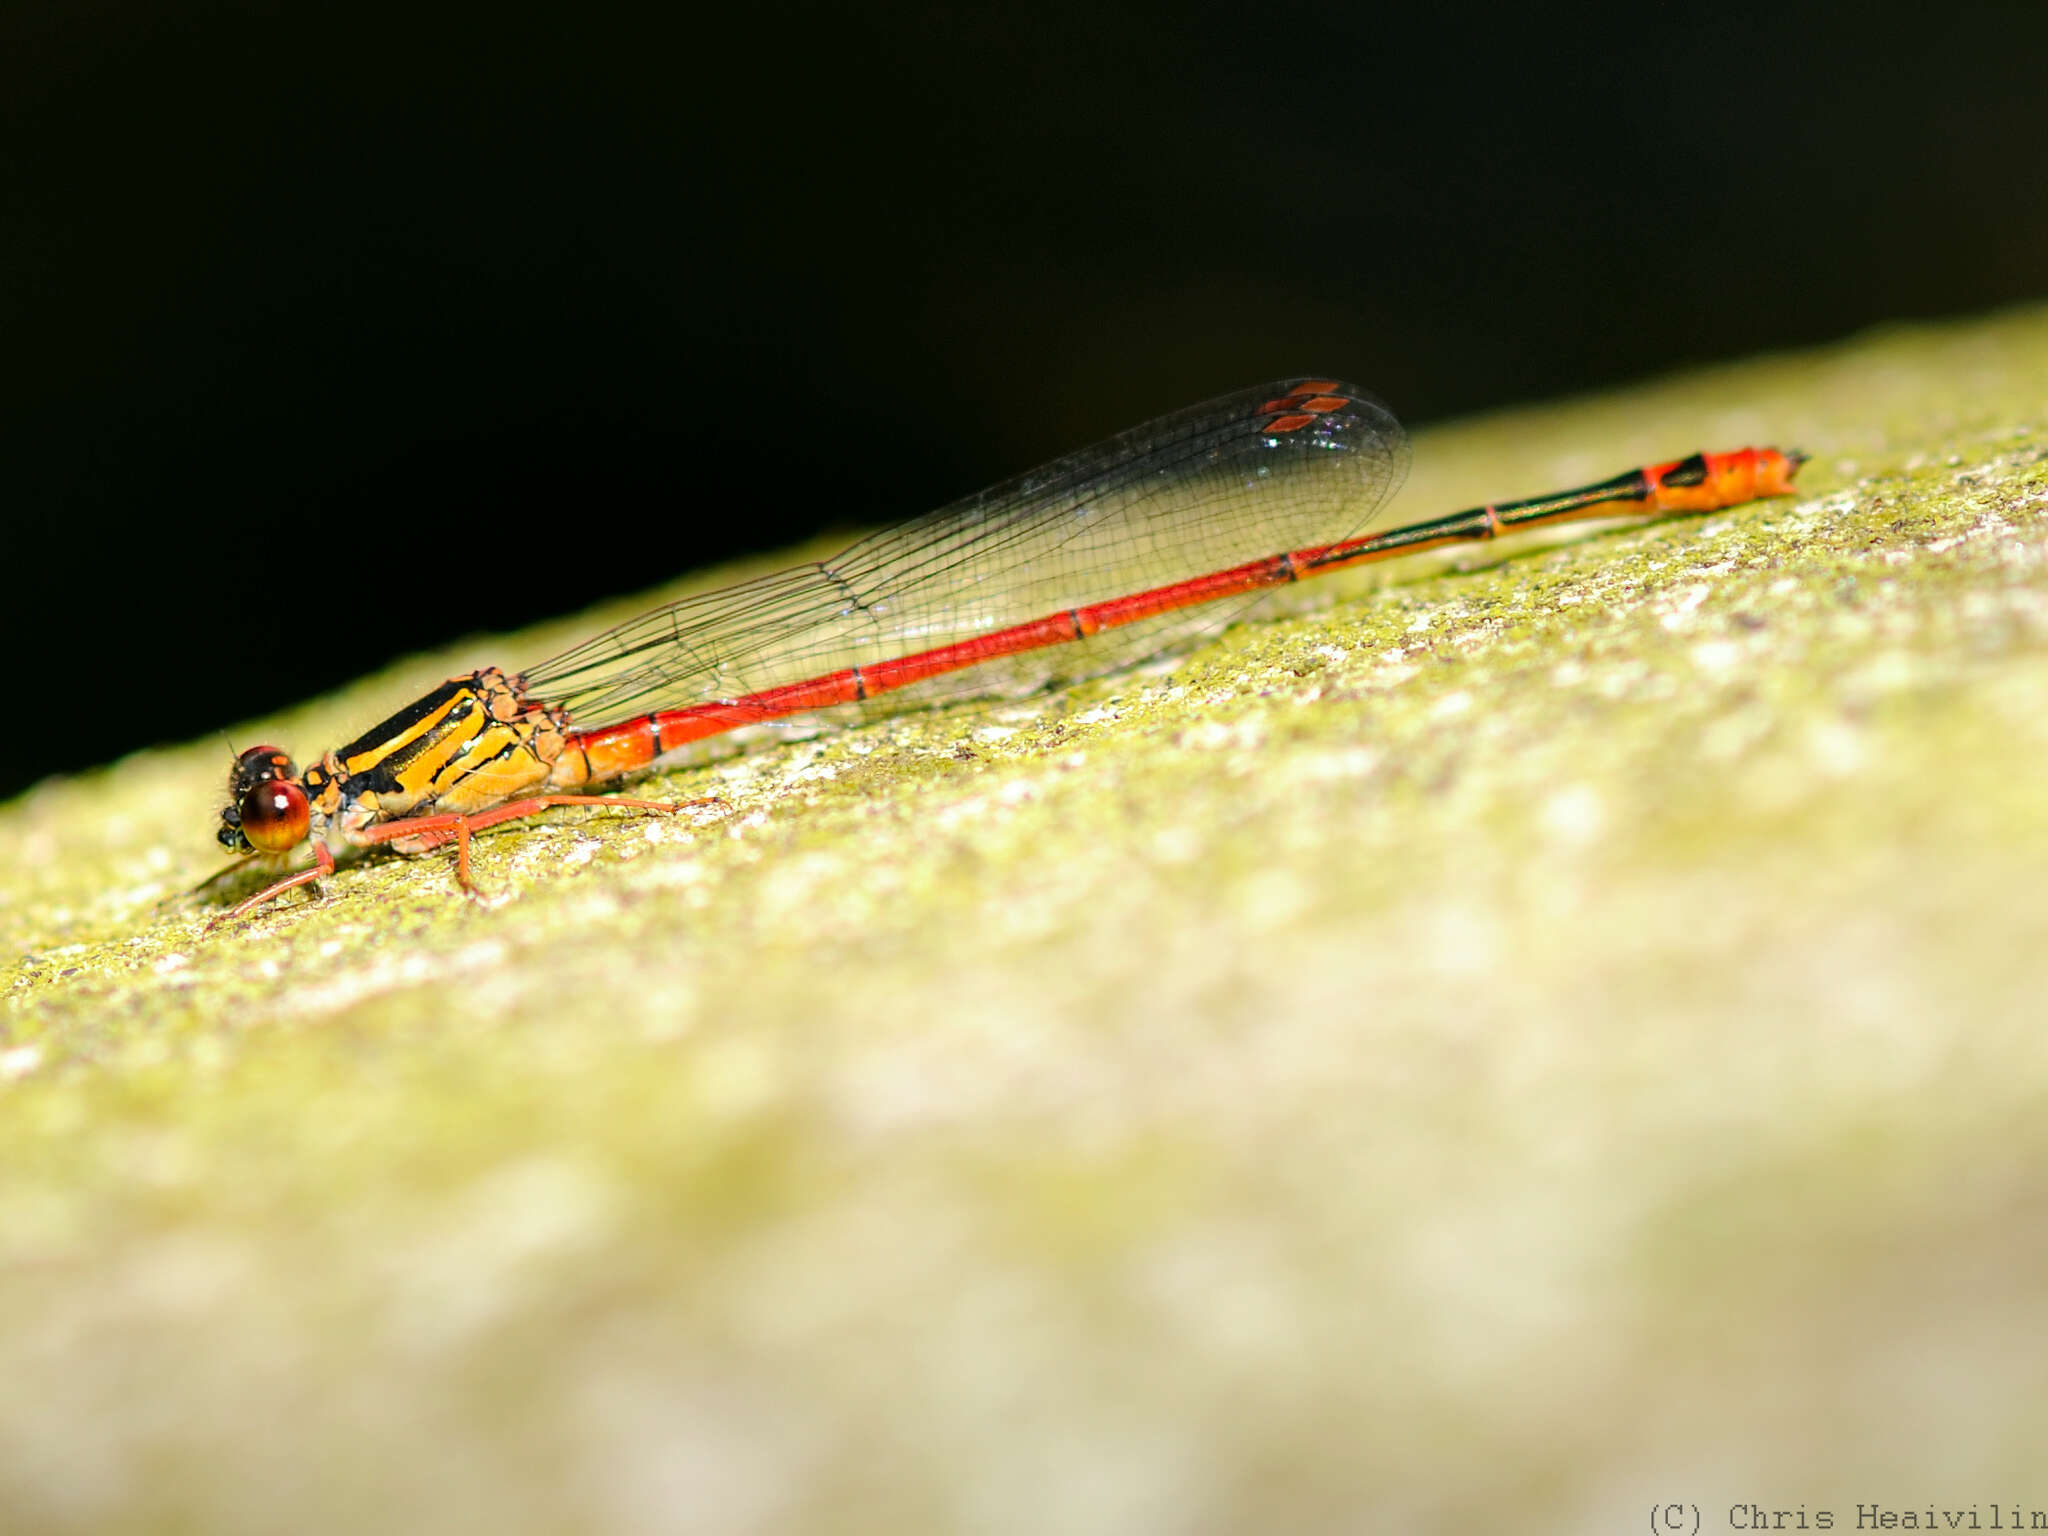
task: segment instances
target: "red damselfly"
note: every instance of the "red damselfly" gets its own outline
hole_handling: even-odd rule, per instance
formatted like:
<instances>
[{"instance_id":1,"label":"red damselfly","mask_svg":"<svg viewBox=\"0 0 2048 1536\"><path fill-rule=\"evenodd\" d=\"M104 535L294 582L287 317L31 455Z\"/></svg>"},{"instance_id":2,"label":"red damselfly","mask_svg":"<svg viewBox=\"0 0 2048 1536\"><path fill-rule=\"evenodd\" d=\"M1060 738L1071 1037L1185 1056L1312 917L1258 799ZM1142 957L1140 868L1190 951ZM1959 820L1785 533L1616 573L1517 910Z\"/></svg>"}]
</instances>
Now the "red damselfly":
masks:
<instances>
[{"instance_id":1,"label":"red damselfly","mask_svg":"<svg viewBox=\"0 0 2048 1536\"><path fill-rule=\"evenodd\" d=\"M1405 476L1407 439L1388 409L1355 387L1325 378L1282 381L1174 413L926 516L864 538L838 556L659 607L516 675L492 667L455 678L301 772L278 747L258 745L235 758L218 840L247 855L282 858L309 841L314 862L232 907L222 922L332 871L337 854L385 844L410 854L456 842L458 882L469 890L471 834L557 805L591 804L672 811L678 804L584 793L645 771L693 743L748 726L857 711L862 702L1023 692L1145 661L1220 627L1269 590L1336 569L1568 521L1713 510L1788 492L1803 456L1766 447L1697 454L1566 492L1461 511L1368 534L1363 531Z\"/></svg>"}]
</instances>

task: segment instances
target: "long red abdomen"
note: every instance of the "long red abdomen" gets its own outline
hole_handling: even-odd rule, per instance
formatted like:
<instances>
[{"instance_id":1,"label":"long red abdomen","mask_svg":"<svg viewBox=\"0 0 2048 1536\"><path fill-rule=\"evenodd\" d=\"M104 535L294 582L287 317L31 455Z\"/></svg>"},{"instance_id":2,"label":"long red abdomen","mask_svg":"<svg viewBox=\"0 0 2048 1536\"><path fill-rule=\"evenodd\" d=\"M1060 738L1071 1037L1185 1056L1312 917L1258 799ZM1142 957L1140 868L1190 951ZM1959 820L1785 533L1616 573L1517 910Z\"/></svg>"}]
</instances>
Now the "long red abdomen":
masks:
<instances>
[{"instance_id":1,"label":"long red abdomen","mask_svg":"<svg viewBox=\"0 0 2048 1536\"><path fill-rule=\"evenodd\" d=\"M1635 515L1711 511L1790 491L1802 458L1770 448L1746 448L1727 453L1706 453L1633 471L1577 490L1463 511L1370 535L1283 551L1200 575L1054 611L962 640L840 668L770 688L676 708L652 711L609 726L569 734L569 746L588 767L588 782L600 782L640 770L670 751L741 727L862 701L931 679L1022 654L1080 642L1142 621L1346 567L1558 523ZM1297 428L1314 419L1314 412L1292 412L1276 419Z\"/></svg>"}]
</instances>

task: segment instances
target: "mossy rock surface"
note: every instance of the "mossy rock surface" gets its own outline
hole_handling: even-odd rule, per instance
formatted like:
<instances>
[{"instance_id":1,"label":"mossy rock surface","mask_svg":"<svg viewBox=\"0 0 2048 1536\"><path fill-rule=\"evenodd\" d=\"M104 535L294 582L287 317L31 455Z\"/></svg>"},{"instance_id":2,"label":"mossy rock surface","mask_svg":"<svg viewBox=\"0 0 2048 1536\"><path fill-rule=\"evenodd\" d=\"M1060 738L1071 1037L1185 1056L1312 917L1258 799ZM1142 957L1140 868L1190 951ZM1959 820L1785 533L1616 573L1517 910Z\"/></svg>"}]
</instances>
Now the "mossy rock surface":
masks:
<instances>
[{"instance_id":1,"label":"mossy rock surface","mask_svg":"<svg viewBox=\"0 0 2048 1536\"><path fill-rule=\"evenodd\" d=\"M1798 498L1595 537L1479 567L1305 585L1291 614L1239 627L1174 665L1011 705L922 713L661 777L658 794L722 796L725 810L663 819L568 812L479 839L480 903L456 895L447 858L369 860L230 931L160 903L208 872L224 748L211 739L42 786L0 809L0 1526L9 1531L982 1529L992 1531L1639 1529L1654 1502L1820 1509L1997 1499L2047 1506L2048 1342L2041 1331L2048 1105L2048 310L1904 330L1423 432L1401 516L1554 488L1700 447L1795 443L1813 455ZM578 621L429 656L240 733L312 753L464 666L527 661L644 599Z\"/></svg>"}]
</instances>

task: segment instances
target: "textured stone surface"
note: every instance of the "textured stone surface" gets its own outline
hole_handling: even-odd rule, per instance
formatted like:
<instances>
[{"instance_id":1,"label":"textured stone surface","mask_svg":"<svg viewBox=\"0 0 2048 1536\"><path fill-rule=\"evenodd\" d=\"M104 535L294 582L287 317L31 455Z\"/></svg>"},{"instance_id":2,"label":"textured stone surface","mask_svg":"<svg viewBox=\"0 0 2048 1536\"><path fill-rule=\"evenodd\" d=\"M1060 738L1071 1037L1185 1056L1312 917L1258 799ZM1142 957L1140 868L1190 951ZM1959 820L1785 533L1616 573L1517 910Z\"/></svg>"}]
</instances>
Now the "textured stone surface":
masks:
<instances>
[{"instance_id":1,"label":"textured stone surface","mask_svg":"<svg viewBox=\"0 0 2048 1536\"><path fill-rule=\"evenodd\" d=\"M1998 1499L2047 1506L2048 1348L2040 1286L2048 1209L2048 310L1742 364L1423 433L1404 515L1548 489L1701 446L1794 443L1814 454L1802 497L1384 584L1347 576L1299 588L1294 616L1238 628L1177 665L1011 706L927 713L665 777L660 793L722 795L728 814L657 821L568 813L479 841L483 904L457 898L445 859L358 863L312 902L202 937L203 911L156 909L211 868L222 742L149 752L0 806L0 1505L7 1530L762 1529L1069 1531L1640 1529L1653 1501L1813 1508ZM643 600L568 624L428 657L240 733L309 752L347 736L457 666L526 660Z\"/></svg>"}]
</instances>

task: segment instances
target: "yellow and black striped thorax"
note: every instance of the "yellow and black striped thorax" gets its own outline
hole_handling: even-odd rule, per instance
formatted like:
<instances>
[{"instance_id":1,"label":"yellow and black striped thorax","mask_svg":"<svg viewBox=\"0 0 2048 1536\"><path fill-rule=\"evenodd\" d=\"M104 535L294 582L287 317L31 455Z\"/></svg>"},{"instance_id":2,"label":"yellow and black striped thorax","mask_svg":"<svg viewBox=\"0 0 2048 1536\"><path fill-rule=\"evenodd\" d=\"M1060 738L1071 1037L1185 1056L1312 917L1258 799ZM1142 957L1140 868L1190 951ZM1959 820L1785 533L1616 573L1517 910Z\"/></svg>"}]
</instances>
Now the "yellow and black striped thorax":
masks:
<instances>
[{"instance_id":1,"label":"yellow and black striped thorax","mask_svg":"<svg viewBox=\"0 0 2048 1536\"><path fill-rule=\"evenodd\" d=\"M561 733L547 711L527 705L496 668L446 682L306 771L305 787L317 804L325 800L331 786L339 803L355 802L374 809L378 819L415 814L437 805L460 811L491 804L543 777L560 749Z\"/></svg>"}]
</instances>

